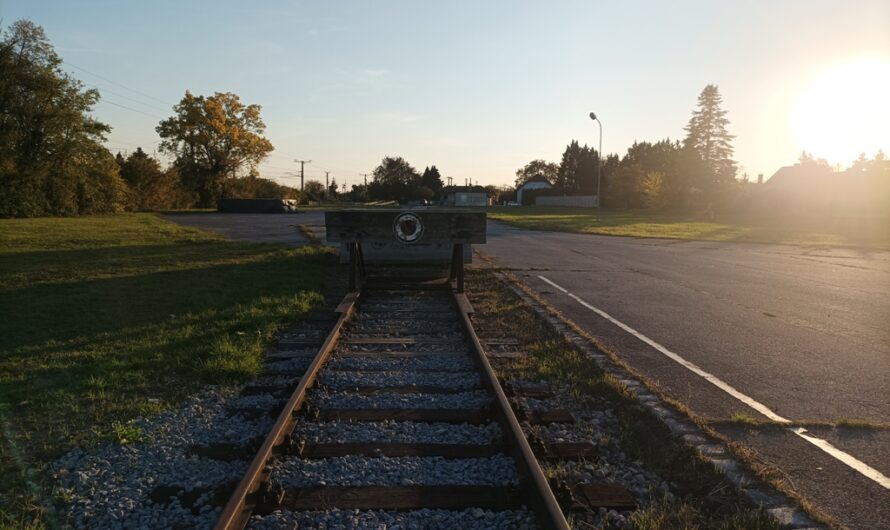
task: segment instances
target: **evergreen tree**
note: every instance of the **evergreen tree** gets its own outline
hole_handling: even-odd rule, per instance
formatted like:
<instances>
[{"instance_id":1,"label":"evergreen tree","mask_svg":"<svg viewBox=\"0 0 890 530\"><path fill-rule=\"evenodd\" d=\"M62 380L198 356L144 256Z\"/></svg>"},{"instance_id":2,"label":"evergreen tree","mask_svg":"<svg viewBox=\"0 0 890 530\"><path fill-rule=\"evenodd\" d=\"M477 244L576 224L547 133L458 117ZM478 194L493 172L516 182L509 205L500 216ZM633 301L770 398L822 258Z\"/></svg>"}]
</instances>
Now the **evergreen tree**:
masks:
<instances>
[{"instance_id":1,"label":"evergreen tree","mask_svg":"<svg viewBox=\"0 0 890 530\"><path fill-rule=\"evenodd\" d=\"M685 146L695 148L705 165L713 182L727 182L734 179L737 171L736 163L732 160L733 150L731 142L734 136L728 133L726 128L730 121L726 117L727 112L721 109L722 98L716 85L708 84L698 97L698 108L694 111L685 129L687 136L684 142Z\"/></svg>"},{"instance_id":2,"label":"evergreen tree","mask_svg":"<svg viewBox=\"0 0 890 530\"><path fill-rule=\"evenodd\" d=\"M572 140L563 153L561 161L558 170L556 180L554 184L555 188L562 190L565 192L576 191L576 185L581 155L581 149L577 140Z\"/></svg>"},{"instance_id":3,"label":"evergreen tree","mask_svg":"<svg viewBox=\"0 0 890 530\"><path fill-rule=\"evenodd\" d=\"M587 146L580 146L577 140L572 140L564 152L557 173L555 187L569 193L575 194L595 192L598 158L596 150Z\"/></svg>"},{"instance_id":4,"label":"evergreen tree","mask_svg":"<svg viewBox=\"0 0 890 530\"><path fill-rule=\"evenodd\" d=\"M421 186L425 187L431 190L435 196L440 195L444 185L439 171L435 165L426 168L421 176Z\"/></svg>"}]
</instances>

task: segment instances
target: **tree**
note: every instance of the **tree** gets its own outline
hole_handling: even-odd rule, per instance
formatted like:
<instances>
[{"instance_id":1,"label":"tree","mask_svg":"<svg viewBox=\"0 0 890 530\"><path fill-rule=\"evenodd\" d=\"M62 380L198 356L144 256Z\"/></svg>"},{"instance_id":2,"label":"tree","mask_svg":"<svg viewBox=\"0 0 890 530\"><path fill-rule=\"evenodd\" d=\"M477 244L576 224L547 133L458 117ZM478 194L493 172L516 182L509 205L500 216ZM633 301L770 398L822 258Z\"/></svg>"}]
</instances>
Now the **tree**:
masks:
<instances>
[{"instance_id":1,"label":"tree","mask_svg":"<svg viewBox=\"0 0 890 530\"><path fill-rule=\"evenodd\" d=\"M643 198L643 203L646 208L656 210L663 210L667 205L666 198L664 194L664 175L659 172L649 172L643 179L640 187Z\"/></svg>"},{"instance_id":2,"label":"tree","mask_svg":"<svg viewBox=\"0 0 890 530\"><path fill-rule=\"evenodd\" d=\"M7 28L0 43L0 172L0 217L23 217L45 215L70 215L121 211L126 203L126 186L120 178L114 157L101 145L111 128L88 115L99 99L98 90L84 89L82 83L61 70L61 61L41 27L27 20L19 20Z\"/></svg>"},{"instance_id":3,"label":"tree","mask_svg":"<svg viewBox=\"0 0 890 530\"><path fill-rule=\"evenodd\" d=\"M564 152L558 170L555 187L569 193L590 193L596 191L596 183L597 167L599 160L597 151L585 145L581 147L577 140L572 140Z\"/></svg>"},{"instance_id":4,"label":"tree","mask_svg":"<svg viewBox=\"0 0 890 530\"><path fill-rule=\"evenodd\" d=\"M332 199L336 199L336 198L338 194L338 186L336 182L336 179L331 179L330 185L328 186L328 190L329 198Z\"/></svg>"},{"instance_id":5,"label":"tree","mask_svg":"<svg viewBox=\"0 0 890 530\"><path fill-rule=\"evenodd\" d=\"M607 193L604 200L613 207L624 208L638 208L643 206L642 196L641 191L642 183L645 178L646 174L639 164L634 164L626 163L617 168L611 176Z\"/></svg>"},{"instance_id":6,"label":"tree","mask_svg":"<svg viewBox=\"0 0 890 530\"><path fill-rule=\"evenodd\" d=\"M156 130L163 140L159 149L176 157L175 165L182 176L184 185L198 195L198 206L207 207L214 206L222 192L225 179L236 177L245 171L254 171L259 163L274 149L270 141L262 136L266 126L260 116L261 107L255 104L244 105L236 94L218 92L211 96L194 96L187 90L185 96L174 108L175 115L159 123Z\"/></svg>"},{"instance_id":7,"label":"tree","mask_svg":"<svg viewBox=\"0 0 890 530\"><path fill-rule=\"evenodd\" d=\"M308 180L304 183L303 192L306 201L320 201L324 198L325 192L325 186L320 181L312 180Z\"/></svg>"},{"instance_id":8,"label":"tree","mask_svg":"<svg viewBox=\"0 0 890 530\"><path fill-rule=\"evenodd\" d=\"M374 200L393 200L404 202L419 198L419 189L422 185L421 177L413 167L401 157L385 157L373 173L373 181L368 185L370 198Z\"/></svg>"},{"instance_id":9,"label":"tree","mask_svg":"<svg viewBox=\"0 0 890 530\"><path fill-rule=\"evenodd\" d=\"M559 167L555 163L547 162L541 159L535 159L516 171L516 178L515 183L517 188L531 178L538 175L542 175L553 185L557 180L559 171Z\"/></svg>"},{"instance_id":10,"label":"tree","mask_svg":"<svg viewBox=\"0 0 890 530\"><path fill-rule=\"evenodd\" d=\"M431 190L434 194L434 196L440 195L444 185L440 173L436 166L434 165L426 168L421 176L421 185Z\"/></svg>"},{"instance_id":11,"label":"tree","mask_svg":"<svg viewBox=\"0 0 890 530\"><path fill-rule=\"evenodd\" d=\"M137 149L125 159L119 152L116 158L120 169L120 175L127 184L130 190L131 203L135 208L146 210L183 207L188 206L194 202L193 198L187 198L180 185L179 175L175 168L163 170L159 162L144 152L141 148Z\"/></svg>"},{"instance_id":12,"label":"tree","mask_svg":"<svg viewBox=\"0 0 890 530\"><path fill-rule=\"evenodd\" d=\"M351 201L356 202L367 202L370 200L368 192L368 186L361 184L353 184L347 198Z\"/></svg>"},{"instance_id":13,"label":"tree","mask_svg":"<svg viewBox=\"0 0 890 530\"><path fill-rule=\"evenodd\" d=\"M272 180L259 177L255 175L226 180L224 185L223 196L229 198L249 199L258 198L285 199L301 199L300 191L295 188L282 185Z\"/></svg>"},{"instance_id":14,"label":"tree","mask_svg":"<svg viewBox=\"0 0 890 530\"><path fill-rule=\"evenodd\" d=\"M735 177L737 169L736 164L732 159L733 149L731 142L734 136L728 133L726 126L730 123L726 116L727 112L721 109L722 98L716 85L708 84L698 97L698 108L694 111L685 129L687 136L684 141L684 145L694 148L704 162L706 167L713 182L720 183L731 182Z\"/></svg>"},{"instance_id":15,"label":"tree","mask_svg":"<svg viewBox=\"0 0 890 530\"><path fill-rule=\"evenodd\" d=\"M799 157L798 161L798 165L807 166L818 166L826 168L830 168L830 164L823 158L816 158L811 154L806 151L802 151ZM865 154L861 153L859 159L860 160L866 159Z\"/></svg>"}]
</instances>

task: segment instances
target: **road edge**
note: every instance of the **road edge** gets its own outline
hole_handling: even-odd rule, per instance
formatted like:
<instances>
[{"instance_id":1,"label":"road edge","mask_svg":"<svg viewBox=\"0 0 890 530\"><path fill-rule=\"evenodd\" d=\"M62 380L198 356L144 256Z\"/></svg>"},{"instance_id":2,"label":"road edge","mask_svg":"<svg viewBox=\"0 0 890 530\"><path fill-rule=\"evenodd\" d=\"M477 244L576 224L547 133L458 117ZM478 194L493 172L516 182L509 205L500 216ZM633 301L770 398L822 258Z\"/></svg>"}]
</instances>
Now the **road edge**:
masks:
<instances>
[{"instance_id":1,"label":"road edge","mask_svg":"<svg viewBox=\"0 0 890 530\"><path fill-rule=\"evenodd\" d=\"M750 462L737 456L740 448L725 437L705 426L704 421L691 414L688 410L665 397L642 377L616 358L614 352L606 352L574 322L543 300L528 286L514 275L504 271L493 269L493 274L513 292L542 319L606 373L614 377L625 389L628 394L665 424L673 435L695 450L701 458L710 463L753 503L760 506L783 527L798 530L824 530L838 526L828 515L811 506L806 510L800 506L806 502L795 494L768 483L748 468Z\"/></svg>"}]
</instances>

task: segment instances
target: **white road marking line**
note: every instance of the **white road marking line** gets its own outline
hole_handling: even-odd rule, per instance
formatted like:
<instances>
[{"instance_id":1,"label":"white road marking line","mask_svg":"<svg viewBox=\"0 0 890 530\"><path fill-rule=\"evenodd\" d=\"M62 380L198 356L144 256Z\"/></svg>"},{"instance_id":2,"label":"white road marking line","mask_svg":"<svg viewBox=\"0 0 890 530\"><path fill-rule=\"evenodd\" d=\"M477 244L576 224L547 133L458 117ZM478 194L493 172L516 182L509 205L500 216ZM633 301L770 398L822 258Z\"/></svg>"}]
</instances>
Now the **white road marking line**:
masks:
<instances>
[{"instance_id":1,"label":"white road marking line","mask_svg":"<svg viewBox=\"0 0 890 530\"><path fill-rule=\"evenodd\" d=\"M693 372L753 409L776 422L790 424L790 420L777 414L763 404L741 392L725 382L675 353L603 311L593 306L576 295L542 275L537 275L540 279L565 294L579 303L655 349L669 358ZM851 455L835 447L825 440L807 434L806 429L799 427L787 429L790 431L856 471L887 489L890 489L890 478Z\"/></svg>"}]
</instances>

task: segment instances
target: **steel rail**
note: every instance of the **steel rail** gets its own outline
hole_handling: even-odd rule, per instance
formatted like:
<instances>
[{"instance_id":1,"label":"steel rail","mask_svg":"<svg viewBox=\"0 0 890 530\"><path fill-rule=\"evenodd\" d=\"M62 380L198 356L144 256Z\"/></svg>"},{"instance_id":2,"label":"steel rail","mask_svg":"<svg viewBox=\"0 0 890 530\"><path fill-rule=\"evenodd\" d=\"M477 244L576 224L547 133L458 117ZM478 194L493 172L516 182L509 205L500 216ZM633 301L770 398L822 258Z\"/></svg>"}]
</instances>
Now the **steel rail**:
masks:
<instances>
[{"instance_id":1,"label":"steel rail","mask_svg":"<svg viewBox=\"0 0 890 530\"><path fill-rule=\"evenodd\" d=\"M469 305L465 300L465 294L453 291L453 300L461 319L462 326L470 339L476 360L483 373L483 384L495 398L494 412L504 432L507 444L513 454L519 472L529 487L529 502L542 528L549 530L569 530L569 525L531 448L508 399L500 384L494 371L484 352L482 345L472 325L467 309Z\"/></svg>"},{"instance_id":2,"label":"steel rail","mask_svg":"<svg viewBox=\"0 0 890 530\"><path fill-rule=\"evenodd\" d=\"M252 512L250 496L255 495L269 472L266 465L274 450L293 429L296 422L295 414L303 404L308 390L314 383L320 370L328 359L341 335L343 326L353 315L360 295L349 293L338 308L341 313L334 327L328 335L285 406L276 421L229 500L215 526L215 530L245 529Z\"/></svg>"}]
</instances>

